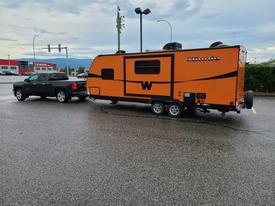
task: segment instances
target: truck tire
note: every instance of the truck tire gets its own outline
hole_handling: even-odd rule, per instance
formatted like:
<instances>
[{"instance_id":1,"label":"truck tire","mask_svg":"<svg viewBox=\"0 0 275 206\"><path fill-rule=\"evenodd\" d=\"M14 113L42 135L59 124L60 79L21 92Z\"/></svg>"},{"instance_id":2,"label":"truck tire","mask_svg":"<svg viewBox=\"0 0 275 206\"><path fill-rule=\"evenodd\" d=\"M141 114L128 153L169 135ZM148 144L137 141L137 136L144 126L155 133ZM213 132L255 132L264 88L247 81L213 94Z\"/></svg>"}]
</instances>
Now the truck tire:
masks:
<instances>
[{"instance_id":1,"label":"truck tire","mask_svg":"<svg viewBox=\"0 0 275 206\"><path fill-rule=\"evenodd\" d=\"M162 115L165 111L165 107L164 103L159 101L154 101L156 102L152 102L151 105L151 109L154 114L158 115Z\"/></svg>"},{"instance_id":2,"label":"truck tire","mask_svg":"<svg viewBox=\"0 0 275 206\"><path fill-rule=\"evenodd\" d=\"M182 112L182 107L177 103L172 103L168 105L167 111L169 116L175 118L177 118L181 116Z\"/></svg>"},{"instance_id":3,"label":"truck tire","mask_svg":"<svg viewBox=\"0 0 275 206\"><path fill-rule=\"evenodd\" d=\"M63 103L64 103L68 102L68 98L69 100L68 96L64 90L61 89L56 92L56 97L58 101L58 102Z\"/></svg>"},{"instance_id":4,"label":"truck tire","mask_svg":"<svg viewBox=\"0 0 275 206\"><path fill-rule=\"evenodd\" d=\"M24 101L25 100L25 96L23 90L20 88L19 88L15 90L15 95L18 101Z\"/></svg>"},{"instance_id":5,"label":"truck tire","mask_svg":"<svg viewBox=\"0 0 275 206\"><path fill-rule=\"evenodd\" d=\"M253 91L249 90L250 91L246 91L245 94L245 106L247 109L251 109L253 106Z\"/></svg>"}]
</instances>

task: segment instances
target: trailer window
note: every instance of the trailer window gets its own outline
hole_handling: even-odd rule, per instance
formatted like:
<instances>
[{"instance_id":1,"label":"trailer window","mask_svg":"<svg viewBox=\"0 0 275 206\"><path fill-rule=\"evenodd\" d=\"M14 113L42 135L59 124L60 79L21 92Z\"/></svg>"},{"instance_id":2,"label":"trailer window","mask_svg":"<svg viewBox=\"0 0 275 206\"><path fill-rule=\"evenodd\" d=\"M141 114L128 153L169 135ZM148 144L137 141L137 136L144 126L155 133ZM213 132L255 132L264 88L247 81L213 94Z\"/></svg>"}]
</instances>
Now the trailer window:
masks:
<instances>
[{"instance_id":1,"label":"trailer window","mask_svg":"<svg viewBox=\"0 0 275 206\"><path fill-rule=\"evenodd\" d=\"M160 61L158 60L149 60L145 61L135 61L135 73L138 74L159 74L160 72Z\"/></svg>"},{"instance_id":2,"label":"trailer window","mask_svg":"<svg viewBox=\"0 0 275 206\"><path fill-rule=\"evenodd\" d=\"M114 80L114 70L112 69L102 69L101 71L101 75L103 80Z\"/></svg>"}]
</instances>

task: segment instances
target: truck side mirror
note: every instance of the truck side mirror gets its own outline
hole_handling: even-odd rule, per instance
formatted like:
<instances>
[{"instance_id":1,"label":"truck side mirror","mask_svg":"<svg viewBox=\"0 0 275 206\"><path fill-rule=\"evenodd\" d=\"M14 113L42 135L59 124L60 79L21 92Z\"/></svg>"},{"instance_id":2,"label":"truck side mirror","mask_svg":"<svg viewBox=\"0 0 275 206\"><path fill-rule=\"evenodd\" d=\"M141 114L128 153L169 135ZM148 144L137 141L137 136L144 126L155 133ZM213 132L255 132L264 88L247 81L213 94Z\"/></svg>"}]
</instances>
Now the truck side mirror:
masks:
<instances>
[{"instance_id":1,"label":"truck side mirror","mask_svg":"<svg viewBox=\"0 0 275 206\"><path fill-rule=\"evenodd\" d=\"M29 78L28 78L23 81L25 82L30 82Z\"/></svg>"}]
</instances>

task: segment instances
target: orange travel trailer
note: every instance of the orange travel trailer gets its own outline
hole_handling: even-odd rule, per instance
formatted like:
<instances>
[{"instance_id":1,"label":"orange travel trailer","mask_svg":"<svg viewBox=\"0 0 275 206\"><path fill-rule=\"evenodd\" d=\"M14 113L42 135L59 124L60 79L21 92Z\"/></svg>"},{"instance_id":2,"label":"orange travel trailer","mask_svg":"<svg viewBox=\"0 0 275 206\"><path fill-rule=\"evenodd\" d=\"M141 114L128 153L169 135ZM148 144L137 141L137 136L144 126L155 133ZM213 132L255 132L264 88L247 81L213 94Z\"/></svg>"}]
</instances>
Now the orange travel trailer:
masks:
<instances>
[{"instance_id":1,"label":"orange travel trailer","mask_svg":"<svg viewBox=\"0 0 275 206\"><path fill-rule=\"evenodd\" d=\"M210 109L215 109L224 113L230 111L240 112L242 108L246 108L251 109L253 102L253 92L244 92L244 81L246 57L247 52L245 48L241 46L230 46L220 45L215 47L198 49L174 50L139 53L123 53L107 55L100 55L95 58L89 70L87 81L87 92L90 97L94 99L104 99L111 100L114 104L118 101L128 101L149 103L154 113L159 115L167 111L170 116L178 118L185 109L197 109L206 112Z\"/></svg>"}]
</instances>

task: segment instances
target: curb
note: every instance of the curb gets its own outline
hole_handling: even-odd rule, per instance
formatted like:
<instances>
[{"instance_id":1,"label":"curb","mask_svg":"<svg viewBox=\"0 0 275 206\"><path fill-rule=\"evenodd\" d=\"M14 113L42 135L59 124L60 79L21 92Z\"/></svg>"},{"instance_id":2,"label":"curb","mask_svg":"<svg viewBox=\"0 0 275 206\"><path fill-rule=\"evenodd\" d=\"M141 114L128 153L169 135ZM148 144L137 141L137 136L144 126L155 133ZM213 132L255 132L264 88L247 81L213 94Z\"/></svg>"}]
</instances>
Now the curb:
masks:
<instances>
[{"instance_id":1,"label":"curb","mask_svg":"<svg viewBox=\"0 0 275 206\"><path fill-rule=\"evenodd\" d=\"M15 82L0 82L0 84L13 84Z\"/></svg>"},{"instance_id":2,"label":"curb","mask_svg":"<svg viewBox=\"0 0 275 206\"><path fill-rule=\"evenodd\" d=\"M268 93L260 92L256 92L255 91L254 96L265 97L275 97L275 93Z\"/></svg>"}]
</instances>

